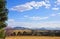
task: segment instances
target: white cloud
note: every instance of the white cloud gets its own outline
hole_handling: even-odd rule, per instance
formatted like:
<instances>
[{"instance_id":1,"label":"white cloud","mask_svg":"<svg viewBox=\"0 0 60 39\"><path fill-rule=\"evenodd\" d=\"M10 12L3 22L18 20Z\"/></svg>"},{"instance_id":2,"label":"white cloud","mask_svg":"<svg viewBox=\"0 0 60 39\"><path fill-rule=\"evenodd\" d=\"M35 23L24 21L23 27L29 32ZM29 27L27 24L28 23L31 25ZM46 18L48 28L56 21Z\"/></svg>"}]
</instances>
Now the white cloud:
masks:
<instances>
[{"instance_id":1,"label":"white cloud","mask_svg":"<svg viewBox=\"0 0 60 39\"><path fill-rule=\"evenodd\" d=\"M45 17L33 16L31 17L27 16L23 16L26 18L30 20L44 20L49 18L50 17Z\"/></svg>"},{"instance_id":2,"label":"white cloud","mask_svg":"<svg viewBox=\"0 0 60 39\"><path fill-rule=\"evenodd\" d=\"M19 5L12 8L10 9L13 10L14 10L22 12L24 11L33 9L34 8L27 4L24 5Z\"/></svg>"},{"instance_id":3,"label":"white cloud","mask_svg":"<svg viewBox=\"0 0 60 39\"><path fill-rule=\"evenodd\" d=\"M29 17L29 19L34 20L44 20L49 18L47 17Z\"/></svg>"},{"instance_id":4,"label":"white cloud","mask_svg":"<svg viewBox=\"0 0 60 39\"><path fill-rule=\"evenodd\" d=\"M44 6L46 7L44 8L48 8L52 5L45 3L47 2L42 1L43 5Z\"/></svg>"},{"instance_id":5,"label":"white cloud","mask_svg":"<svg viewBox=\"0 0 60 39\"><path fill-rule=\"evenodd\" d=\"M56 14L51 14L51 16L56 16Z\"/></svg>"},{"instance_id":6,"label":"white cloud","mask_svg":"<svg viewBox=\"0 0 60 39\"><path fill-rule=\"evenodd\" d=\"M50 1L49 0L45 0L46 3L50 3Z\"/></svg>"},{"instance_id":7,"label":"white cloud","mask_svg":"<svg viewBox=\"0 0 60 39\"><path fill-rule=\"evenodd\" d=\"M42 2L37 2L33 1L29 3L28 4L36 9L37 9L43 5Z\"/></svg>"},{"instance_id":8,"label":"white cloud","mask_svg":"<svg viewBox=\"0 0 60 39\"><path fill-rule=\"evenodd\" d=\"M53 8L51 9L53 10L59 10L59 8L55 8L57 7Z\"/></svg>"},{"instance_id":9,"label":"white cloud","mask_svg":"<svg viewBox=\"0 0 60 39\"><path fill-rule=\"evenodd\" d=\"M8 26L14 27L18 26L23 27L33 28L37 28L46 27L44 28L48 27L52 27L50 28L54 27L52 28L59 27L60 27L60 21L59 23L57 22L52 22L54 21L50 22L18 22L14 21L10 21L6 23L8 23Z\"/></svg>"},{"instance_id":10,"label":"white cloud","mask_svg":"<svg viewBox=\"0 0 60 39\"><path fill-rule=\"evenodd\" d=\"M39 7L45 6L45 8L49 8L51 5L50 4L45 2L46 1L42 1L38 2L32 1L33 2L28 2L24 4L15 6L16 7L11 8L11 10L14 10L22 12L25 11L33 9L33 8L38 9L39 9Z\"/></svg>"},{"instance_id":11,"label":"white cloud","mask_svg":"<svg viewBox=\"0 0 60 39\"><path fill-rule=\"evenodd\" d=\"M59 2L60 2L60 0L56 0Z\"/></svg>"},{"instance_id":12,"label":"white cloud","mask_svg":"<svg viewBox=\"0 0 60 39\"><path fill-rule=\"evenodd\" d=\"M9 19L8 22L15 21L14 19Z\"/></svg>"},{"instance_id":13,"label":"white cloud","mask_svg":"<svg viewBox=\"0 0 60 39\"><path fill-rule=\"evenodd\" d=\"M41 17L39 16L32 16L24 15L24 19L33 20L39 21L40 20L46 20L50 18L51 17L60 16L60 13L52 13L54 14L50 14L50 16Z\"/></svg>"},{"instance_id":14,"label":"white cloud","mask_svg":"<svg viewBox=\"0 0 60 39\"><path fill-rule=\"evenodd\" d=\"M28 18L28 16L26 15L23 16L26 18Z\"/></svg>"},{"instance_id":15,"label":"white cloud","mask_svg":"<svg viewBox=\"0 0 60 39\"><path fill-rule=\"evenodd\" d=\"M60 13L56 14L59 16L60 16Z\"/></svg>"},{"instance_id":16,"label":"white cloud","mask_svg":"<svg viewBox=\"0 0 60 39\"><path fill-rule=\"evenodd\" d=\"M57 5L60 5L60 0L58 0L54 3L57 3Z\"/></svg>"},{"instance_id":17,"label":"white cloud","mask_svg":"<svg viewBox=\"0 0 60 39\"><path fill-rule=\"evenodd\" d=\"M60 5L60 0L57 0L57 4Z\"/></svg>"},{"instance_id":18,"label":"white cloud","mask_svg":"<svg viewBox=\"0 0 60 39\"><path fill-rule=\"evenodd\" d=\"M50 4L48 4L44 1L38 2L33 1L28 4L30 5L36 9L39 9L39 7L44 6L47 8L50 7Z\"/></svg>"},{"instance_id":19,"label":"white cloud","mask_svg":"<svg viewBox=\"0 0 60 39\"><path fill-rule=\"evenodd\" d=\"M60 15L60 13L57 14Z\"/></svg>"},{"instance_id":20,"label":"white cloud","mask_svg":"<svg viewBox=\"0 0 60 39\"><path fill-rule=\"evenodd\" d=\"M58 14L51 14L51 16L60 16L60 13L56 13Z\"/></svg>"}]
</instances>

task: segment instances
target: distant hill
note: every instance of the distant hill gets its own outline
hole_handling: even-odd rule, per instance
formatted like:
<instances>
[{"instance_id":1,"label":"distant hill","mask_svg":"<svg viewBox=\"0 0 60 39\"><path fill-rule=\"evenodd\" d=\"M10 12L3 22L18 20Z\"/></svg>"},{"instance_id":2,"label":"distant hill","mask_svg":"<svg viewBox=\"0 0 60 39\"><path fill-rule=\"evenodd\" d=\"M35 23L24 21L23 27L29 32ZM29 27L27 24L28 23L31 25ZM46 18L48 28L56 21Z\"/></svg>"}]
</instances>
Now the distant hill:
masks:
<instances>
[{"instance_id":1,"label":"distant hill","mask_svg":"<svg viewBox=\"0 0 60 39\"><path fill-rule=\"evenodd\" d=\"M48 29L42 28L35 28L32 30L46 30Z\"/></svg>"},{"instance_id":2,"label":"distant hill","mask_svg":"<svg viewBox=\"0 0 60 39\"><path fill-rule=\"evenodd\" d=\"M43 28L34 28L34 30L60 30L60 27L53 28L51 27L46 28L42 27Z\"/></svg>"},{"instance_id":3,"label":"distant hill","mask_svg":"<svg viewBox=\"0 0 60 39\"><path fill-rule=\"evenodd\" d=\"M17 30L21 30L28 29L30 28L22 27L15 27L12 29Z\"/></svg>"},{"instance_id":4,"label":"distant hill","mask_svg":"<svg viewBox=\"0 0 60 39\"><path fill-rule=\"evenodd\" d=\"M49 28L43 28L45 27L39 28L32 28L20 27L13 27L15 28L9 27L4 28L8 30L9 29L18 30L22 30L26 29L29 30L27 29L32 30L60 30L60 28L59 27L53 28L47 27Z\"/></svg>"},{"instance_id":5,"label":"distant hill","mask_svg":"<svg viewBox=\"0 0 60 39\"><path fill-rule=\"evenodd\" d=\"M45 28L48 30L60 30L60 27L56 27L54 28Z\"/></svg>"},{"instance_id":6,"label":"distant hill","mask_svg":"<svg viewBox=\"0 0 60 39\"><path fill-rule=\"evenodd\" d=\"M32 28L20 27L15 27L12 29L17 30L15 29L20 30L28 29L33 30L47 30L44 28Z\"/></svg>"}]
</instances>

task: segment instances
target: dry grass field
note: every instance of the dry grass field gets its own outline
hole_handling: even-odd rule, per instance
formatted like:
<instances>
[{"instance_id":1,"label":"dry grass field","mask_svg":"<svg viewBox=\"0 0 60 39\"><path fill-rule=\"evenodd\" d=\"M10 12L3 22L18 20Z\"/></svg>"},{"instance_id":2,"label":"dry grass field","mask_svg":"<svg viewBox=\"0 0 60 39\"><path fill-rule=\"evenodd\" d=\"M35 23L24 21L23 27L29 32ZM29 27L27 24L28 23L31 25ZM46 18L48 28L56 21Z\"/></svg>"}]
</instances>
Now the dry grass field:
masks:
<instances>
[{"instance_id":1,"label":"dry grass field","mask_svg":"<svg viewBox=\"0 0 60 39\"><path fill-rule=\"evenodd\" d=\"M47 36L11 36L9 37L4 38L7 39L60 39L60 37L55 37L49 36L51 37Z\"/></svg>"},{"instance_id":2,"label":"dry grass field","mask_svg":"<svg viewBox=\"0 0 60 39\"><path fill-rule=\"evenodd\" d=\"M17 36L8 36L4 39L60 39L60 37L52 36L19 36L15 35ZM11 32L11 33L15 32L17 34L19 32L23 33L24 31L27 32L33 32L30 30L10 30L6 32ZM46 31L39 30L36 32L44 32ZM47 30L46 32L48 32Z\"/></svg>"}]
</instances>

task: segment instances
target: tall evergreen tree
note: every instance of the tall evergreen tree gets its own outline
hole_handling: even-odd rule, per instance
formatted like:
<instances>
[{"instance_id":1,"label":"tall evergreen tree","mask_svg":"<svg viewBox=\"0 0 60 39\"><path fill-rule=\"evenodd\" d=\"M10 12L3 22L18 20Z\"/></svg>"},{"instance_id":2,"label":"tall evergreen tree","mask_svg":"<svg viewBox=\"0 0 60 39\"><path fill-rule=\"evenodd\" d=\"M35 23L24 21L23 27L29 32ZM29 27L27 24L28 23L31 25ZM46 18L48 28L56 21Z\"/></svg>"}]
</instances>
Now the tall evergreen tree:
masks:
<instances>
[{"instance_id":1,"label":"tall evergreen tree","mask_svg":"<svg viewBox=\"0 0 60 39\"><path fill-rule=\"evenodd\" d=\"M1 29L7 26L6 21L8 17L7 18L8 12L8 11L6 7L6 0L0 0L0 29Z\"/></svg>"}]
</instances>

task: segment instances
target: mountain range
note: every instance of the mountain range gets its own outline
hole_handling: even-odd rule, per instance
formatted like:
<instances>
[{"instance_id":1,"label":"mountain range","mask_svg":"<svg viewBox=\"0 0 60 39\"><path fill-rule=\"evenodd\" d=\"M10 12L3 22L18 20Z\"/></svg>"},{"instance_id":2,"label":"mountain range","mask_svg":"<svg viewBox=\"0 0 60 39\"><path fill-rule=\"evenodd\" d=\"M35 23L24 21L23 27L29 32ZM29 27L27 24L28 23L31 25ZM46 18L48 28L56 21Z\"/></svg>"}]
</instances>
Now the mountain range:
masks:
<instances>
[{"instance_id":1,"label":"mountain range","mask_svg":"<svg viewBox=\"0 0 60 39\"><path fill-rule=\"evenodd\" d=\"M30 30L28 29L33 30L60 30L60 28L59 27L53 28L50 27L46 28L43 27L39 28L32 28L20 27L16 27L10 28L12 27L8 27L5 29L9 29L18 30L23 30L27 29Z\"/></svg>"}]
</instances>

